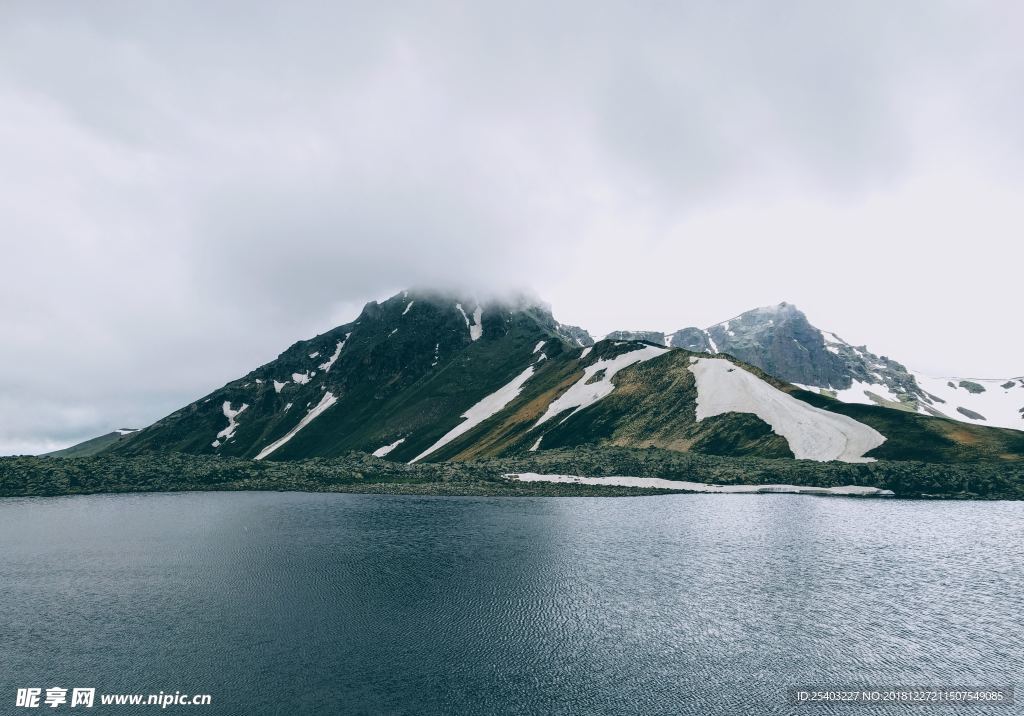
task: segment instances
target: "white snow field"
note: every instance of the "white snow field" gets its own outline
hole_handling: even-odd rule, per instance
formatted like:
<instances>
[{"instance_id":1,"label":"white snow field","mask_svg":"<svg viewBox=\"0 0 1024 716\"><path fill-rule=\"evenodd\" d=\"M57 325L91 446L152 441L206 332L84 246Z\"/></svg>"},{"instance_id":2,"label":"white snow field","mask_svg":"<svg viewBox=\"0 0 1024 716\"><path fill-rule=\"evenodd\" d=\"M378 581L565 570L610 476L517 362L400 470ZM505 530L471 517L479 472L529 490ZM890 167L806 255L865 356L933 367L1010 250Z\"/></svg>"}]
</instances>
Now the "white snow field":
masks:
<instances>
[{"instance_id":1,"label":"white snow field","mask_svg":"<svg viewBox=\"0 0 1024 716\"><path fill-rule=\"evenodd\" d=\"M263 459L285 444L291 439L301 430L330 407L337 402L337 398L330 392L326 392L323 396L318 404L309 410L296 426L291 429L287 434L266 446L254 459L259 460Z\"/></svg>"},{"instance_id":2,"label":"white snow field","mask_svg":"<svg viewBox=\"0 0 1024 716\"><path fill-rule=\"evenodd\" d=\"M973 424L1024 430L1024 378L1002 379L964 379L956 377L931 377L912 371L911 375L927 397L909 396L917 399L917 410L919 414L949 418L958 421ZM823 389L816 386L794 383L799 387L810 392L832 394L841 402L870 405L886 405L875 398L894 403L901 403L900 394L895 393L878 378L877 384L854 380L849 388L841 390ZM972 383L983 388L983 392L974 392L959 383Z\"/></svg>"},{"instance_id":3,"label":"white snow field","mask_svg":"<svg viewBox=\"0 0 1024 716\"><path fill-rule=\"evenodd\" d=\"M414 463L427 456L478 425L500 411L519 395L524 385L534 372L534 366L531 365L511 381L469 408L461 417L466 418L463 422L453 428L427 449L411 460L410 464Z\"/></svg>"},{"instance_id":4,"label":"white snow field","mask_svg":"<svg viewBox=\"0 0 1024 716\"><path fill-rule=\"evenodd\" d=\"M842 390L830 389L841 402L864 404L884 404L877 400L906 404L899 397L917 399L917 413L948 418L967 423L1024 430L1024 376L1015 378L983 379L952 377L932 377L913 370L908 371L925 395L907 394L898 386L895 391L885 384L886 379L883 373L876 370L870 373L871 382L854 380L849 388ZM837 347L844 347L865 358L871 358L863 347L853 346L832 332L820 331L827 350L838 355L842 352ZM821 391L818 387L802 385L798 386L816 393ZM980 386L981 391L974 387L961 386L961 382Z\"/></svg>"},{"instance_id":5,"label":"white snow field","mask_svg":"<svg viewBox=\"0 0 1024 716\"><path fill-rule=\"evenodd\" d=\"M815 487L780 484L762 485L712 485L701 483L652 478L624 476L596 477L583 477L567 475L527 473L510 473L504 477L524 482L545 482L634 487L677 490L708 493L749 494L776 493L852 496L893 496L893 491L872 487L863 486Z\"/></svg>"},{"instance_id":6,"label":"white snow field","mask_svg":"<svg viewBox=\"0 0 1024 716\"><path fill-rule=\"evenodd\" d=\"M558 398L550 403L546 411L534 426L539 426L551 418L571 408L575 408L559 422L564 422L574 414L606 397L614 390L612 379L617 372L631 365L658 357L670 350L663 347L646 345L641 348L621 354L613 358L598 360L584 369L584 375ZM603 370L600 379L587 383ZM589 348L584 351L584 355L589 352Z\"/></svg>"},{"instance_id":7,"label":"white snow field","mask_svg":"<svg viewBox=\"0 0 1024 716\"><path fill-rule=\"evenodd\" d=\"M404 442L406 438L403 437L388 445L383 446L372 452L372 455L376 457L384 457Z\"/></svg>"},{"instance_id":8,"label":"white snow field","mask_svg":"<svg viewBox=\"0 0 1024 716\"><path fill-rule=\"evenodd\" d=\"M873 428L850 418L814 407L789 395L727 360L719 358L695 358L691 359L690 369L696 379L698 393L696 415L698 421L728 412L753 413L770 425L775 432L786 439L796 458L819 461L870 462L875 459L864 457L864 453L882 444L886 438Z\"/></svg>"},{"instance_id":9,"label":"white snow field","mask_svg":"<svg viewBox=\"0 0 1024 716\"><path fill-rule=\"evenodd\" d=\"M955 420L976 424L1024 430L1024 378L1004 379L969 379L942 377L930 377L914 372L914 378L923 391L937 400L919 402L919 412L926 414L937 412ZM961 381L975 384L983 388L983 392L976 393L961 385ZM962 408L984 418L979 419L956 409ZM926 409L921 405L926 403L931 410Z\"/></svg>"}]
</instances>

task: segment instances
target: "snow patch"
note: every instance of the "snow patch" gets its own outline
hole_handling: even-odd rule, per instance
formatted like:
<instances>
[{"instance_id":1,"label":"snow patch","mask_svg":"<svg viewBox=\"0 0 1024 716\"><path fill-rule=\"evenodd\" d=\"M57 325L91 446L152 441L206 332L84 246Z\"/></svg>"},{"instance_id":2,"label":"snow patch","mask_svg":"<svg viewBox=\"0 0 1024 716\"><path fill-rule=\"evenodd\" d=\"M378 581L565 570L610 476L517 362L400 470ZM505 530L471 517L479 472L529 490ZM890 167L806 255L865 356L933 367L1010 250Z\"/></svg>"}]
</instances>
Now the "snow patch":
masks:
<instances>
[{"instance_id":1,"label":"snow patch","mask_svg":"<svg viewBox=\"0 0 1024 716\"><path fill-rule=\"evenodd\" d=\"M534 373L534 366L531 365L511 381L494 392L481 400L470 408L461 416L465 421L456 426L428 448L409 462L414 463L434 452L459 437L502 410L520 394L524 385Z\"/></svg>"},{"instance_id":2,"label":"snow patch","mask_svg":"<svg viewBox=\"0 0 1024 716\"><path fill-rule=\"evenodd\" d=\"M226 442L232 439L238 426L237 417L250 406L244 402L238 410L232 409L230 401L224 401L222 407L222 411L224 415L228 420L228 426L219 432L216 437Z\"/></svg>"},{"instance_id":3,"label":"snow patch","mask_svg":"<svg viewBox=\"0 0 1024 716\"><path fill-rule=\"evenodd\" d=\"M483 327L482 329L482 308L478 305L473 314L474 322L470 329L471 340L476 341L482 336Z\"/></svg>"},{"instance_id":4,"label":"snow patch","mask_svg":"<svg viewBox=\"0 0 1024 716\"><path fill-rule=\"evenodd\" d=\"M472 322L460 303L456 303L455 306L462 315L467 326L469 328L471 340L476 342L482 335L482 309L478 304L474 311Z\"/></svg>"},{"instance_id":5,"label":"snow patch","mask_svg":"<svg viewBox=\"0 0 1024 716\"><path fill-rule=\"evenodd\" d=\"M276 393L280 393L283 388L290 382L288 381L280 382L275 379L273 382Z\"/></svg>"},{"instance_id":6,"label":"snow patch","mask_svg":"<svg viewBox=\"0 0 1024 716\"><path fill-rule=\"evenodd\" d=\"M529 451L537 451L541 444L543 438L542 434L533 444L529 449Z\"/></svg>"},{"instance_id":7,"label":"snow patch","mask_svg":"<svg viewBox=\"0 0 1024 716\"><path fill-rule=\"evenodd\" d=\"M331 393L327 392L316 406L309 410L296 426L291 429L286 435L266 446L254 459L259 460L263 459L285 444L312 421L337 402L337 398Z\"/></svg>"},{"instance_id":8,"label":"snow patch","mask_svg":"<svg viewBox=\"0 0 1024 716\"><path fill-rule=\"evenodd\" d=\"M545 345L546 341L542 340L540 341L539 341L535 347L532 352L534 354L538 353L543 347Z\"/></svg>"},{"instance_id":9,"label":"snow patch","mask_svg":"<svg viewBox=\"0 0 1024 716\"><path fill-rule=\"evenodd\" d=\"M308 356L310 359L314 359L318 357L320 355L319 351L313 351L315 352L309 354Z\"/></svg>"},{"instance_id":10,"label":"snow patch","mask_svg":"<svg viewBox=\"0 0 1024 716\"><path fill-rule=\"evenodd\" d=\"M378 457L384 457L404 442L406 438L403 437L388 445L383 446L372 452L372 455Z\"/></svg>"},{"instance_id":11,"label":"snow patch","mask_svg":"<svg viewBox=\"0 0 1024 716\"><path fill-rule=\"evenodd\" d=\"M849 345L835 334L831 332L819 331L825 343L831 345L839 345Z\"/></svg>"},{"instance_id":12,"label":"snow patch","mask_svg":"<svg viewBox=\"0 0 1024 716\"><path fill-rule=\"evenodd\" d=\"M580 360L584 359L591 352L593 347L589 346L590 347L585 347L581 353L580 358Z\"/></svg>"},{"instance_id":13,"label":"snow patch","mask_svg":"<svg viewBox=\"0 0 1024 716\"><path fill-rule=\"evenodd\" d=\"M585 368L583 376L559 397L550 403L546 411L533 427L541 425L549 419L572 407L572 411L559 422L564 422L577 412L601 400L615 390L611 380L617 372L629 366L655 358L669 351L664 347L648 345L638 349L621 354L613 358L599 360ZM588 383L600 371L604 371L602 377L594 382Z\"/></svg>"},{"instance_id":14,"label":"snow patch","mask_svg":"<svg viewBox=\"0 0 1024 716\"><path fill-rule=\"evenodd\" d=\"M335 351L328 359L326 362L318 366L325 373L329 372L334 363L338 360L340 354L348 339L353 334L350 332L346 334L345 338L337 342Z\"/></svg>"},{"instance_id":15,"label":"snow patch","mask_svg":"<svg viewBox=\"0 0 1024 716\"><path fill-rule=\"evenodd\" d=\"M710 331L704 331L709 343L709 348L710 346L712 354L717 354L720 352L712 336L711 335Z\"/></svg>"},{"instance_id":16,"label":"snow patch","mask_svg":"<svg viewBox=\"0 0 1024 716\"><path fill-rule=\"evenodd\" d=\"M302 373L293 373L291 376L293 382L300 385L309 383L311 377L309 371Z\"/></svg>"},{"instance_id":17,"label":"snow patch","mask_svg":"<svg viewBox=\"0 0 1024 716\"><path fill-rule=\"evenodd\" d=\"M698 392L696 415L698 421L728 412L753 413L770 425L775 432L786 439L796 458L820 461L869 462L875 459L864 457L864 453L882 444L886 438L874 429L845 416L829 412L809 405L789 395L725 359L692 358L690 368L696 379Z\"/></svg>"},{"instance_id":18,"label":"snow patch","mask_svg":"<svg viewBox=\"0 0 1024 716\"><path fill-rule=\"evenodd\" d=\"M821 388L817 386L810 385L797 383L790 383L793 385L806 391L811 392L815 394L821 394Z\"/></svg>"},{"instance_id":19,"label":"snow patch","mask_svg":"<svg viewBox=\"0 0 1024 716\"><path fill-rule=\"evenodd\" d=\"M624 476L596 477L582 477L567 475L554 475L531 473L512 473L504 477L523 482L543 482L650 488L672 490L683 490L706 493L741 494L789 493L796 494L850 496L894 496L892 491L873 487L852 485L835 487L813 487L782 484L756 485L712 485L701 483L652 478Z\"/></svg>"},{"instance_id":20,"label":"snow patch","mask_svg":"<svg viewBox=\"0 0 1024 716\"><path fill-rule=\"evenodd\" d=\"M407 314L412 307L415 302L414 300L408 303L403 311L401 315L404 316Z\"/></svg>"}]
</instances>

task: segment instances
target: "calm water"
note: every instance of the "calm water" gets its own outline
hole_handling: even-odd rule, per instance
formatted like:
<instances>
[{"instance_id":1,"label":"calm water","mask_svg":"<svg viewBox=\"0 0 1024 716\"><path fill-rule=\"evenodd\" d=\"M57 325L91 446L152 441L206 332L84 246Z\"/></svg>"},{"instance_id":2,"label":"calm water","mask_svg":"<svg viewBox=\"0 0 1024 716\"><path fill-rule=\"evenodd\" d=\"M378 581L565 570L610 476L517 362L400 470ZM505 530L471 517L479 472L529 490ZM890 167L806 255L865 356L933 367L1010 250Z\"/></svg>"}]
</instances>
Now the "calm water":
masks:
<instances>
[{"instance_id":1,"label":"calm water","mask_svg":"<svg viewBox=\"0 0 1024 716\"><path fill-rule=\"evenodd\" d=\"M214 705L166 710L199 714L468 713L808 714L825 713L1024 713L1024 693L1015 708L950 708L803 707L786 705L785 687L812 684L1014 685L1024 671L1024 503L930 503L791 496L680 495L643 498L430 498L271 493L199 493L0 500L0 713L78 713L69 709L14 709L17 686L93 686L100 692L210 692ZM131 707L95 707L91 713L132 713Z\"/></svg>"}]
</instances>

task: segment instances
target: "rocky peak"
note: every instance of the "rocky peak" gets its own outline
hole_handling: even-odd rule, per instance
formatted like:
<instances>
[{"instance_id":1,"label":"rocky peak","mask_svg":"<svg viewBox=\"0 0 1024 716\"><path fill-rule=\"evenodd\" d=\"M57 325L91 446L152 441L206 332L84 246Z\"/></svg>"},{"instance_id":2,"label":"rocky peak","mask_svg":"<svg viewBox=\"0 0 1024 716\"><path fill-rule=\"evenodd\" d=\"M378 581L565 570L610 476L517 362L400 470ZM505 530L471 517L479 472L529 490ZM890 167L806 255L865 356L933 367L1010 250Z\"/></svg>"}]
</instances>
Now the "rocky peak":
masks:
<instances>
[{"instance_id":1,"label":"rocky peak","mask_svg":"<svg viewBox=\"0 0 1024 716\"><path fill-rule=\"evenodd\" d=\"M621 330L609 333L605 338L614 341L643 341L660 345L667 345L665 332L656 331L635 331Z\"/></svg>"}]
</instances>

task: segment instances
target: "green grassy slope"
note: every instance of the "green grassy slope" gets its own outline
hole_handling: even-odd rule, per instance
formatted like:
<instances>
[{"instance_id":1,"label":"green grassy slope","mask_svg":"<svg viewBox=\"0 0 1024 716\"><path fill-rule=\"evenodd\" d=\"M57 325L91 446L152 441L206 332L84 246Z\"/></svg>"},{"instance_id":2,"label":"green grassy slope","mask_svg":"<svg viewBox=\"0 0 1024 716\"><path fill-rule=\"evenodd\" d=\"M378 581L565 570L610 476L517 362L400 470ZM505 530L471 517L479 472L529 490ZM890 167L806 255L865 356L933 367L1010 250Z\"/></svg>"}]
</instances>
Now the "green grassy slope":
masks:
<instances>
[{"instance_id":1,"label":"green grassy slope","mask_svg":"<svg viewBox=\"0 0 1024 716\"><path fill-rule=\"evenodd\" d=\"M917 460L929 462L970 462L987 460L1006 461L1024 460L1024 432L1002 428L979 426L942 418L928 416L876 406L844 403L829 397L789 386L788 390L793 396L818 407L848 416L873 427L887 437L886 443L867 454L880 459L895 460Z\"/></svg>"},{"instance_id":2,"label":"green grassy slope","mask_svg":"<svg viewBox=\"0 0 1024 716\"><path fill-rule=\"evenodd\" d=\"M131 434L124 434L116 431L93 438L63 449L40 455L40 457L56 457L63 458L95 456L111 448L117 444L129 438Z\"/></svg>"}]
</instances>

